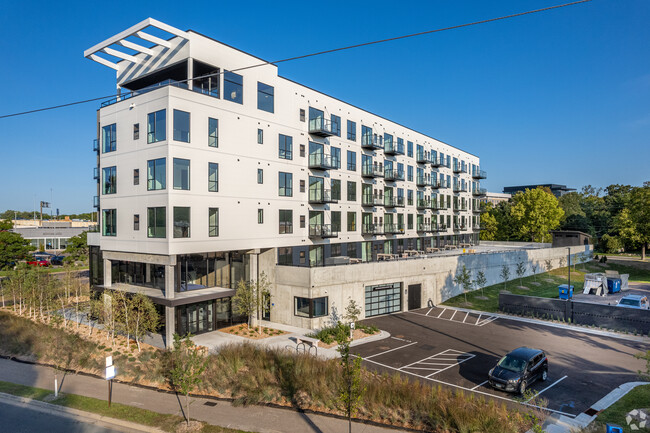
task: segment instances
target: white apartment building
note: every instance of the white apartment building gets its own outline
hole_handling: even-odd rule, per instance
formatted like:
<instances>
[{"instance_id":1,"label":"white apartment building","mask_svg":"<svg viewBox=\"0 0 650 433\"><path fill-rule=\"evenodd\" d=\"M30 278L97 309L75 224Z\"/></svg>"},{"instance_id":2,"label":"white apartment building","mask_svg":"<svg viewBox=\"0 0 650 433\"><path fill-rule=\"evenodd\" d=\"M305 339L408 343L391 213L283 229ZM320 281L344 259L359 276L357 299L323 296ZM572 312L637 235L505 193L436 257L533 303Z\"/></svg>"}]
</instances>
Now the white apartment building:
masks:
<instances>
[{"instance_id":1,"label":"white apartment building","mask_svg":"<svg viewBox=\"0 0 650 433\"><path fill-rule=\"evenodd\" d=\"M100 234L91 241L91 282L95 290L144 291L156 302L165 318L165 335L208 332L241 320L233 312L230 299L239 280L257 279L263 271L272 283L268 320L312 328L322 326L335 297L340 310L345 299L359 299L366 317L404 310L402 281L376 281L371 290L358 285L319 292L317 284L278 284L278 271L284 280L314 267L331 267L332 274L393 255L451 244L478 243L480 180L486 177L477 156L278 75L277 66L191 30L185 32L150 18L86 50L84 56L116 70L118 97L102 103L97 113L97 168L98 194L94 201L100 216Z\"/></svg>"}]
</instances>

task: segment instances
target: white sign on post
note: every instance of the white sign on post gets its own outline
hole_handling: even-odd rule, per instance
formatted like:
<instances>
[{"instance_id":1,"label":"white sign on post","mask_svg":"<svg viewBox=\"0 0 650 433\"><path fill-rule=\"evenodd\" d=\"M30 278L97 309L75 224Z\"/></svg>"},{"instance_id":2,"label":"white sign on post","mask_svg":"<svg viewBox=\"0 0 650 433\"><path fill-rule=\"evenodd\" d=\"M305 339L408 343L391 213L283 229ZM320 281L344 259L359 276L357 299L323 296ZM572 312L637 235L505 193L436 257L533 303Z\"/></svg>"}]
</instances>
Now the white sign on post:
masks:
<instances>
[{"instance_id":1,"label":"white sign on post","mask_svg":"<svg viewBox=\"0 0 650 433\"><path fill-rule=\"evenodd\" d=\"M110 380L114 378L116 374L115 368L116 367L112 365L107 367L106 368L106 380Z\"/></svg>"},{"instance_id":2,"label":"white sign on post","mask_svg":"<svg viewBox=\"0 0 650 433\"><path fill-rule=\"evenodd\" d=\"M112 356L107 356L106 359L106 367L108 367L112 365L113 365Z\"/></svg>"}]
</instances>

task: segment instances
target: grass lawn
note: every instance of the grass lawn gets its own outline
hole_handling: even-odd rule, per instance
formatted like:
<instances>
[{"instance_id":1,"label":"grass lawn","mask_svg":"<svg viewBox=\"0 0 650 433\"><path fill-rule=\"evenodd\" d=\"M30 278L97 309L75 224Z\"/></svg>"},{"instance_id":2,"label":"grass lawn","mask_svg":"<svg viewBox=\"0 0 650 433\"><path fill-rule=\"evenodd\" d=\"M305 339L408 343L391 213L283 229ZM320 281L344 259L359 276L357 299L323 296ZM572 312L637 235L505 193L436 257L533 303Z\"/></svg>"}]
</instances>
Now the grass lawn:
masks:
<instances>
[{"instance_id":1,"label":"grass lawn","mask_svg":"<svg viewBox=\"0 0 650 433\"><path fill-rule=\"evenodd\" d=\"M165 431L173 432L178 424L185 421L181 416L163 414L117 403L112 403L110 409L106 401L72 394L59 394L59 398L49 401L50 404L72 408L108 417L136 423L161 429ZM48 390L6 382L0 380L0 392L42 401L53 392ZM242 431L204 424L199 433L247 433Z\"/></svg>"},{"instance_id":2,"label":"grass lawn","mask_svg":"<svg viewBox=\"0 0 650 433\"><path fill-rule=\"evenodd\" d=\"M469 308L489 312L498 312L498 298L500 291L505 289L514 294L551 298L558 298L558 285L567 283L567 267L552 270L549 272L523 278L521 282L519 278L514 278L505 284L501 283L484 288L484 296L488 299L479 299L482 295L481 290L477 290L467 293L467 304L465 298L462 294L445 301L443 305L465 308ZM591 262L584 265L580 264L571 270L571 284L574 288L574 293L582 292L585 273L600 272L607 270L616 270L621 274L630 274L629 281L644 282L650 282L650 271L634 267L608 263L606 268L595 262ZM521 289L517 286L526 286L529 290Z\"/></svg>"},{"instance_id":3,"label":"grass lawn","mask_svg":"<svg viewBox=\"0 0 650 433\"><path fill-rule=\"evenodd\" d=\"M650 408L650 385L643 385L635 388L614 404L597 416L596 423L603 425L607 423L611 423L619 425L623 427L623 431L627 433L633 432L627 425L625 418L630 411L634 409L645 409ZM644 431L646 432L650 431L647 427L645 429L635 430L640 432Z\"/></svg>"}]
</instances>

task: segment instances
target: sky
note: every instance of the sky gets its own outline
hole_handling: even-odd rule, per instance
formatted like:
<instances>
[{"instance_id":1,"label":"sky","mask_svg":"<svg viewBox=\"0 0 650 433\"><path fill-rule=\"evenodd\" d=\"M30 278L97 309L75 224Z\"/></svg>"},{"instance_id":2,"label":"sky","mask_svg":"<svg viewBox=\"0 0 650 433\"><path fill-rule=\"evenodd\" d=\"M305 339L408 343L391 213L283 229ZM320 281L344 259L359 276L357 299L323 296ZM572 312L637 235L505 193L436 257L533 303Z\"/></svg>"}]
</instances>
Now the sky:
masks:
<instances>
[{"instance_id":1,"label":"sky","mask_svg":"<svg viewBox=\"0 0 650 433\"><path fill-rule=\"evenodd\" d=\"M639 185L650 179L650 5L649 0L592 0L592 2L516 18L279 64L279 74L479 156L488 176L481 186L500 193L503 186L554 182L576 188L590 184L601 188L613 183ZM115 92L115 71L83 57L83 51L150 16L182 30L193 30L270 61L323 50L486 19L565 3L561 1L521 0L337 1L317 2L271 1L206 2L74 1L25 1L4 3L0 21L0 82L5 83L0 100L0 115L110 95ZM98 101L50 111L0 119L0 209L33 210L42 199L63 213L91 212L96 183L92 178L95 161L92 145Z\"/></svg>"}]
</instances>

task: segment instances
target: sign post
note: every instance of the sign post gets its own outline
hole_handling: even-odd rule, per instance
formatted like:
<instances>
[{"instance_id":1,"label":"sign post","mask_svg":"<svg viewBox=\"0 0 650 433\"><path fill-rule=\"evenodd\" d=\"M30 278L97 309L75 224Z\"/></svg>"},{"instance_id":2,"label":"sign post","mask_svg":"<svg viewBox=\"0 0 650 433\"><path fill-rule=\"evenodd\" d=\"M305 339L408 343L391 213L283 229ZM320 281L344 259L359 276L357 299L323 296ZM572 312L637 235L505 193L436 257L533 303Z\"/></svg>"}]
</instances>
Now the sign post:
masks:
<instances>
[{"instance_id":1,"label":"sign post","mask_svg":"<svg viewBox=\"0 0 650 433\"><path fill-rule=\"evenodd\" d=\"M355 329L355 322L351 322L350 325L350 339L354 338L353 337L353 333Z\"/></svg>"},{"instance_id":2,"label":"sign post","mask_svg":"<svg viewBox=\"0 0 650 433\"><path fill-rule=\"evenodd\" d=\"M111 407L112 393L112 380L116 374L115 367L113 364L112 356L108 356L106 359L106 364L105 377L108 383L108 407Z\"/></svg>"}]
</instances>

